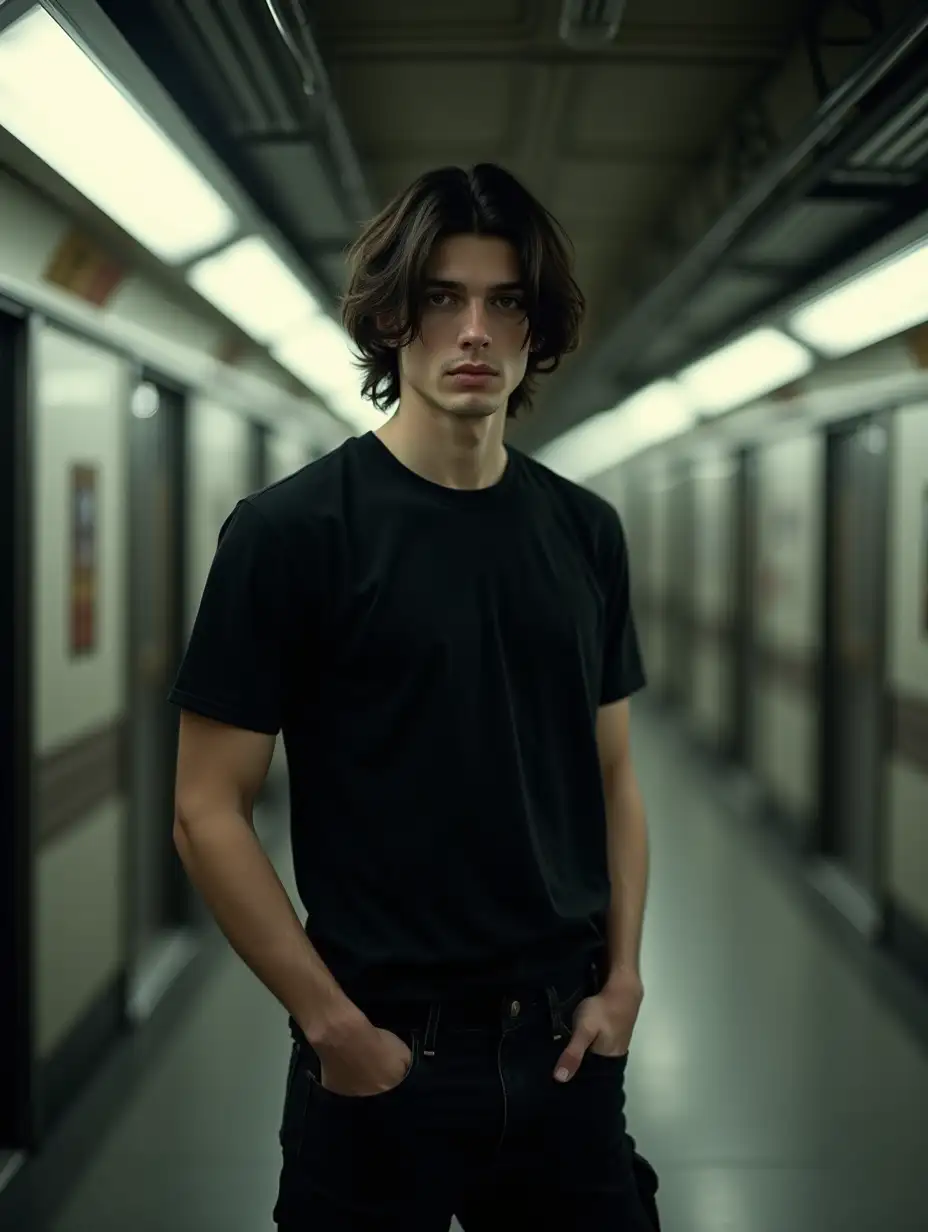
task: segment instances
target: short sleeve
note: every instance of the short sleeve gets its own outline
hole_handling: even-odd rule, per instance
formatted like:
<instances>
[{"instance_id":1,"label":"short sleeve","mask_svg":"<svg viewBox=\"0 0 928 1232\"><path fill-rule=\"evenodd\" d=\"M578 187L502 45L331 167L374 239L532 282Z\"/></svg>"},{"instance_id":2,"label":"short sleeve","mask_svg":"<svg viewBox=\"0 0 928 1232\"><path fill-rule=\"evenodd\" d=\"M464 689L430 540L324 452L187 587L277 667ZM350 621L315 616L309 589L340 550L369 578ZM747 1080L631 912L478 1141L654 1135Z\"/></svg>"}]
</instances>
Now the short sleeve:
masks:
<instances>
[{"instance_id":1,"label":"short sleeve","mask_svg":"<svg viewBox=\"0 0 928 1232\"><path fill-rule=\"evenodd\" d=\"M606 597L603 664L600 705L606 705L625 699L645 686L646 678L631 603L630 570L626 541L620 518L614 510L610 510L602 546L601 559L604 572L603 583Z\"/></svg>"},{"instance_id":2,"label":"short sleeve","mask_svg":"<svg viewBox=\"0 0 928 1232\"><path fill-rule=\"evenodd\" d=\"M169 700L179 707L245 730L277 735L284 715L287 647L291 644L292 604L288 600L288 578L281 545L274 530L247 499L239 503L222 528L186 650Z\"/></svg>"}]
</instances>

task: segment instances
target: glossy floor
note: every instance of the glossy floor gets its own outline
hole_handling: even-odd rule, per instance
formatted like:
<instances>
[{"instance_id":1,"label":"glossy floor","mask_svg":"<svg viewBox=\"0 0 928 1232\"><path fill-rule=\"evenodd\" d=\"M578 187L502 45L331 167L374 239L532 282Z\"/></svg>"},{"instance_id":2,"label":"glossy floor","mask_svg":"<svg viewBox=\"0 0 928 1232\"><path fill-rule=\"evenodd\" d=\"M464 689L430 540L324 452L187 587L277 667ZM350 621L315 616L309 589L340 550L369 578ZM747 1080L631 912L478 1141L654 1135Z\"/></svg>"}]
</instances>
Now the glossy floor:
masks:
<instances>
[{"instance_id":1,"label":"glossy floor","mask_svg":"<svg viewBox=\"0 0 928 1232\"><path fill-rule=\"evenodd\" d=\"M630 1122L642 1149L661 1172L660 1202L666 1232L925 1232L928 1227L928 1050L925 1043L925 998L876 956L867 954L821 904L777 842L731 806L720 777L691 751L667 722L643 709L635 720L635 750L650 815L654 864L645 945L646 1002L637 1028L629 1074ZM24 1232L268 1232L278 1169L277 1131L289 1039L282 1014L238 960L225 949L204 971L162 1044L138 1056L123 1079L105 1074L61 1133L22 1195L11 1230ZM115 1109L96 1121L95 1099ZM99 1138L88 1145L85 1133L99 1123ZM289 860L278 859L289 883Z\"/></svg>"}]
</instances>

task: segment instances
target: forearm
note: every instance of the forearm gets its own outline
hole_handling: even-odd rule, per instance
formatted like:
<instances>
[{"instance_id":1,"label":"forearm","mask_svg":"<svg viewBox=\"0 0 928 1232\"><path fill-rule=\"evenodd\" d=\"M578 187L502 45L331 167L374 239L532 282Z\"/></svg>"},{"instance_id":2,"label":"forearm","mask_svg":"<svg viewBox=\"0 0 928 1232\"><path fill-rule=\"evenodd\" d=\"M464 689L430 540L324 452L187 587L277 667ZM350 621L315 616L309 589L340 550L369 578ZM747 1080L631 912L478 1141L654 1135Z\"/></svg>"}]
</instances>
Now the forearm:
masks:
<instances>
[{"instance_id":1,"label":"forearm","mask_svg":"<svg viewBox=\"0 0 928 1232\"><path fill-rule=\"evenodd\" d=\"M295 1019L311 1043L318 1043L356 1027L361 1014L345 995L307 937L285 889L247 819L237 814L224 812L175 822L175 842L185 870L234 950Z\"/></svg>"},{"instance_id":2,"label":"forearm","mask_svg":"<svg viewBox=\"0 0 928 1232\"><path fill-rule=\"evenodd\" d=\"M649 849L645 809L635 774L629 764L613 774L606 788L606 800L609 866L612 889L609 916L609 978L630 974L638 976L640 972L640 955L649 871Z\"/></svg>"}]
</instances>

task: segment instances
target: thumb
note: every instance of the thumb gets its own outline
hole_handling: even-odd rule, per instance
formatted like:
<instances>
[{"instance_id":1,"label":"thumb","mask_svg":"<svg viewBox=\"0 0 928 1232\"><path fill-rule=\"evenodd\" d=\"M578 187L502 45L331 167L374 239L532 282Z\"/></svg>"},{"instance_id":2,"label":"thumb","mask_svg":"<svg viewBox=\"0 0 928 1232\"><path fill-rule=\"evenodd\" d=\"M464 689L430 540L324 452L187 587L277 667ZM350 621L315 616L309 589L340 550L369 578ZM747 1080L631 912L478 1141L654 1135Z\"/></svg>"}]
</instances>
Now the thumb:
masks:
<instances>
[{"instance_id":1,"label":"thumb","mask_svg":"<svg viewBox=\"0 0 928 1232\"><path fill-rule=\"evenodd\" d=\"M587 1050L595 1038L597 1033L581 1022L577 1022L571 1039L558 1061L555 1071L555 1079L559 1082L565 1083L571 1080L578 1070Z\"/></svg>"}]
</instances>

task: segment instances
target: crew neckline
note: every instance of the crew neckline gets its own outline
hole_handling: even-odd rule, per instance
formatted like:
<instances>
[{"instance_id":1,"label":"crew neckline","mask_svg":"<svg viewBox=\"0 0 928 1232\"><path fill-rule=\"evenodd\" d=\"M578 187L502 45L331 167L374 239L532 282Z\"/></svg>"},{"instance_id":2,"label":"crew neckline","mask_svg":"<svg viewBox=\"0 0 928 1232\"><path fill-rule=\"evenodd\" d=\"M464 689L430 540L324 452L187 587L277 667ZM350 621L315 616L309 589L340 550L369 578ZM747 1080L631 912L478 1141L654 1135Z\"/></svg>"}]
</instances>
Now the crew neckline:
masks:
<instances>
[{"instance_id":1,"label":"crew neckline","mask_svg":"<svg viewBox=\"0 0 928 1232\"><path fill-rule=\"evenodd\" d=\"M499 479L493 485L477 488L453 488L423 476L403 463L377 435L371 430L357 438L359 448L377 464L391 471L394 475L438 500L456 504L495 503L506 497L514 483L517 460L516 452L506 445L506 465Z\"/></svg>"}]
</instances>

